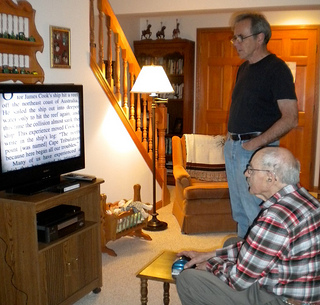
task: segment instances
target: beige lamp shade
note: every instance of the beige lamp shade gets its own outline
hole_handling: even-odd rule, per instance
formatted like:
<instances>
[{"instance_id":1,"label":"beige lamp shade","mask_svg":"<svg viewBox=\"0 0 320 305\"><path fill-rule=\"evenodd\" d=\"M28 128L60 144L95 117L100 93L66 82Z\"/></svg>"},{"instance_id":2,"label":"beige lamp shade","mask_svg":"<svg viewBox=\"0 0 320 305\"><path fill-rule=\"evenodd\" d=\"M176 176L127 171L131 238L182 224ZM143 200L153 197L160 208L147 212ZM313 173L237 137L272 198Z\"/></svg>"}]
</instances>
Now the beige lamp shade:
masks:
<instances>
[{"instance_id":1,"label":"beige lamp shade","mask_svg":"<svg viewBox=\"0 0 320 305\"><path fill-rule=\"evenodd\" d=\"M131 92L136 93L169 93L174 92L173 87L172 87L168 78L162 66L158 65L151 65L147 66L143 66L132 88Z\"/></svg>"}]
</instances>

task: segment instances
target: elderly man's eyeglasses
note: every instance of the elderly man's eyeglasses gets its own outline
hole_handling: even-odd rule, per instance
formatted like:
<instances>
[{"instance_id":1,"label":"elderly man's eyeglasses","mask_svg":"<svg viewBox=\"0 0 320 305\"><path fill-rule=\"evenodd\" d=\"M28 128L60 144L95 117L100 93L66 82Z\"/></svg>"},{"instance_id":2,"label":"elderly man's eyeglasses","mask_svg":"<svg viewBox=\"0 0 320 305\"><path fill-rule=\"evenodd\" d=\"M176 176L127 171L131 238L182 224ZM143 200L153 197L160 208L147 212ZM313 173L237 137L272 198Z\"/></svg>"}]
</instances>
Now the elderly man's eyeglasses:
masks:
<instances>
[{"instance_id":1,"label":"elderly man's eyeglasses","mask_svg":"<svg viewBox=\"0 0 320 305\"><path fill-rule=\"evenodd\" d=\"M246 39L253 36L260 34L261 33L255 33L244 37L240 34L241 35L235 35L230 39L232 40L230 40L233 45L236 42L241 43Z\"/></svg>"},{"instance_id":2,"label":"elderly man's eyeglasses","mask_svg":"<svg viewBox=\"0 0 320 305\"><path fill-rule=\"evenodd\" d=\"M255 171L272 172L269 170L259 169L251 168L253 167L248 164L246 167L246 170L249 175L250 175Z\"/></svg>"}]
</instances>

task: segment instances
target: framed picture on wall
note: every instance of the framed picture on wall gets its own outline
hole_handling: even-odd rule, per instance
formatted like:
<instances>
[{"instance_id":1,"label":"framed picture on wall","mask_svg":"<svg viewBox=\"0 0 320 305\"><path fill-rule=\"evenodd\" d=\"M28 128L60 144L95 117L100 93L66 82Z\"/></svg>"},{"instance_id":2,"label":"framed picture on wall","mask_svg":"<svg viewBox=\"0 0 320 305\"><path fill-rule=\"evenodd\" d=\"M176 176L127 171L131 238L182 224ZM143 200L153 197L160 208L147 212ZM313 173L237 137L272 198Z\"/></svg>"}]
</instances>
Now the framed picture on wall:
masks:
<instances>
[{"instance_id":1,"label":"framed picture on wall","mask_svg":"<svg viewBox=\"0 0 320 305\"><path fill-rule=\"evenodd\" d=\"M71 32L70 34L70 29L53 26L50 26L50 50L51 68L71 68L71 47L70 42L71 42L70 38Z\"/></svg>"}]
</instances>

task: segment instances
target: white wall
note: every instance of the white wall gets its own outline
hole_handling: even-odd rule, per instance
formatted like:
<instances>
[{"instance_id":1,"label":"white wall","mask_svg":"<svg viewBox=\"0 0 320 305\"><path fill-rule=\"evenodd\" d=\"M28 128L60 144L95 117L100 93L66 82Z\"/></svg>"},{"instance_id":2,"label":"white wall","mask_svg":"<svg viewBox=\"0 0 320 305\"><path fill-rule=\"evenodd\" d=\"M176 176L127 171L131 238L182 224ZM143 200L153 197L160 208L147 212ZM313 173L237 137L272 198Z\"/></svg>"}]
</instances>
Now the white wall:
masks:
<instances>
[{"instance_id":1,"label":"white wall","mask_svg":"<svg viewBox=\"0 0 320 305\"><path fill-rule=\"evenodd\" d=\"M161 0L163 1L155 0L109 0L110 3L115 13L120 15L124 14L131 15L136 14L141 16L141 14L148 15L162 15L175 14L178 12L185 13L183 14L190 13L208 11L235 10L242 9L270 9L288 7L288 9L292 9L304 7L319 7L319 0L240 0L226 0L222 1L204 0L196 0L198 1L190 0Z\"/></svg>"},{"instance_id":2,"label":"white wall","mask_svg":"<svg viewBox=\"0 0 320 305\"><path fill-rule=\"evenodd\" d=\"M106 179L101 191L107 194L109 203L125 198L129 199L133 197L133 185L137 183L142 185L141 195L143 201L152 202L152 178L151 173L116 114L113 108L98 84L89 66L89 0L28 0L36 11L35 20L37 30L44 40L44 51L37 54L37 58L45 73L45 83L75 83L84 85L86 165L84 172ZM71 28L71 69L56 69L50 68L50 42L49 29L50 25Z\"/></svg>"}]
</instances>

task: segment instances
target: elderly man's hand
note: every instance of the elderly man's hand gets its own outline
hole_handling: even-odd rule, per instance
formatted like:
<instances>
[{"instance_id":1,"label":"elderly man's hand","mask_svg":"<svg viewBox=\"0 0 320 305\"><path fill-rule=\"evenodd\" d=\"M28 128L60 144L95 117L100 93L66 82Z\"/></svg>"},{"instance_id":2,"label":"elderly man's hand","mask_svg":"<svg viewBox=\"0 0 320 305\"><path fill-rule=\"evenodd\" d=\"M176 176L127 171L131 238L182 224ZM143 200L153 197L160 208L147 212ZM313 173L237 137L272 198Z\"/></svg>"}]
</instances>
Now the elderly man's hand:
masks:
<instances>
[{"instance_id":1,"label":"elderly man's hand","mask_svg":"<svg viewBox=\"0 0 320 305\"><path fill-rule=\"evenodd\" d=\"M215 256L215 251L207 252L187 251L182 251L177 254L177 256L184 256L182 255L189 257L191 260L185 264L184 268L190 268L194 266L196 266L195 269L204 270L206 270L206 266L207 260Z\"/></svg>"}]
</instances>

